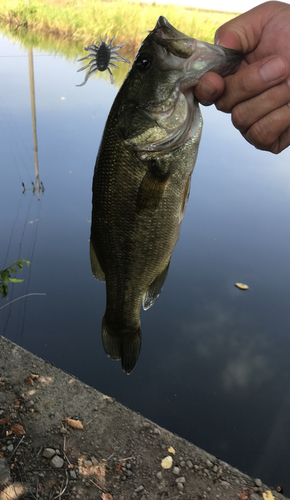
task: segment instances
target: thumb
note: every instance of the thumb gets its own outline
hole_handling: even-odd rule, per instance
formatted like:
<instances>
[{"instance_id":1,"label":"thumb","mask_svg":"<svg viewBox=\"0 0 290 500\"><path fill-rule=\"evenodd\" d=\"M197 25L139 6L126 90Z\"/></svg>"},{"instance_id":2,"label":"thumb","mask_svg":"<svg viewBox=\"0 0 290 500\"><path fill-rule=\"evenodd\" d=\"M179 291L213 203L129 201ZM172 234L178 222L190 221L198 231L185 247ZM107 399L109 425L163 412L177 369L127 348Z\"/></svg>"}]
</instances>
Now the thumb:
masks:
<instances>
[{"instance_id":1,"label":"thumb","mask_svg":"<svg viewBox=\"0 0 290 500\"><path fill-rule=\"evenodd\" d=\"M231 20L223 25L216 31L215 38L215 43L232 49L241 50L244 54L253 51L259 43L263 32L264 27L271 18L273 14L272 1L258 6Z\"/></svg>"}]
</instances>

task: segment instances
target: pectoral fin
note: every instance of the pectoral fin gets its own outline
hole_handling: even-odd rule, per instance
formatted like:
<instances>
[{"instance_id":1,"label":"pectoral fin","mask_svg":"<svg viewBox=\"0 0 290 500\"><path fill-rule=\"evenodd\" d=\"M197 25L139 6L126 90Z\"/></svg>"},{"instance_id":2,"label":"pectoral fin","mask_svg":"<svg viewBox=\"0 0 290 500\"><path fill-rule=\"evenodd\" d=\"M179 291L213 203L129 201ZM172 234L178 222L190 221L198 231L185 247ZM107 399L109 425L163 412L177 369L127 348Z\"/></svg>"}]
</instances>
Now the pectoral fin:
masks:
<instances>
[{"instance_id":1,"label":"pectoral fin","mask_svg":"<svg viewBox=\"0 0 290 500\"><path fill-rule=\"evenodd\" d=\"M155 279L150 285L147 291L144 295L142 301L143 309L146 310L153 306L160 294L167 276L168 271L170 263L170 260L169 262L165 268Z\"/></svg>"},{"instance_id":2,"label":"pectoral fin","mask_svg":"<svg viewBox=\"0 0 290 500\"><path fill-rule=\"evenodd\" d=\"M140 185L136 201L137 211L140 212L144 210L156 210L158 206L162 199L169 177L168 175L160 177L155 175L153 172L149 171L144 177Z\"/></svg>"},{"instance_id":3,"label":"pectoral fin","mask_svg":"<svg viewBox=\"0 0 290 500\"><path fill-rule=\"evenodd\" d=\"M90 242L90 254L91 266L92 272L96 279L97 279L102 282L104 282L106 281L105 277L105 273L103 271L101 267L95 251L91 239Z\"/></svg>"}]
</instances>

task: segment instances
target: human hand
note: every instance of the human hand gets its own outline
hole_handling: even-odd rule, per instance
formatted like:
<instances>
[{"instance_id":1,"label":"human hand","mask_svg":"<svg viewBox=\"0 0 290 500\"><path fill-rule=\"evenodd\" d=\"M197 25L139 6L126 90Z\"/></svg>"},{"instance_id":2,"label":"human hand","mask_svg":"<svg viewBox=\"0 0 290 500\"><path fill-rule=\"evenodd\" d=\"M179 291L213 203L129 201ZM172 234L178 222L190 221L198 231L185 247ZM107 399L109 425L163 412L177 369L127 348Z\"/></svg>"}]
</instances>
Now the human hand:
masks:
<instances>
[{"instance_id":1,"label":"human hand","mask_svg":"<svg viewBox=\"0 0 290 500\"><path fill-rule=\"evenodd\" d=\"M290 5L280 2L271 1L260 5L230 21L219 28L216 33L215 42L226 47L241 50L245 54L243 62L235 74L222 78L214 73L206 73L194 90L196 97L204 105L215 103L217 109L231 114L233 124L242 134L246 140L259 149L266 150L277 154L290 145Z\"/></svg>"}]
</instances>

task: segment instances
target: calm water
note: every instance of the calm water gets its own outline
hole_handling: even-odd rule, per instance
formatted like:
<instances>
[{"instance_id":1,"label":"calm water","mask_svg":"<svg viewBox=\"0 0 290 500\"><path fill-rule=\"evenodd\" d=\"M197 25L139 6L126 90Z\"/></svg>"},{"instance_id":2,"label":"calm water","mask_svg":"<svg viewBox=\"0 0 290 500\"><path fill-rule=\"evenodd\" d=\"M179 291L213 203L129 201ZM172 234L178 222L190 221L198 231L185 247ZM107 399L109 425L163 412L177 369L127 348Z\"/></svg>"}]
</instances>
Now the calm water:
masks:
<instances>
[{"instance_id":1,"label":"calm water","mask_svg":"<svg viewBox=\"0 0 290 500\"><path fill-rule=\"evenodd\" d=\"M141 314L143 341L140 359L130 377L122 372L120 364L106 357L101 344L101 322L105 307L105 285L92 278L89 257L89 242L91 211L91 185L94 165L105 121L117 90L106 78L89 80L85 87L74 86L83 80L83 74L77 74L78 63L67 62L65 58L34 50L34 63L39 175L45 190L39 197L29 189L23 194L22 181L28 189L35 180L33 143L27 51L2 36L0 40L0 214L0 270L22 257L32 262L22 273L23 283L10 286L9 297L0 300L0 334L76 376L82 380L235 466L273 486L283 483L285 495L290 496L290 308L289 304L290 292L290 149L277 157L265 152L259 152L245 142L231 124L229 117L211 109L203 109L204 131L197 164L192 179L192 188L179 242L174 252L164 290L153 308ZM43 293L47 295L29 296L3 308L10 301L28 293ZM246 292L238 291L234 282L244 282L251 288Z\"/></svg>"}]
</instances>

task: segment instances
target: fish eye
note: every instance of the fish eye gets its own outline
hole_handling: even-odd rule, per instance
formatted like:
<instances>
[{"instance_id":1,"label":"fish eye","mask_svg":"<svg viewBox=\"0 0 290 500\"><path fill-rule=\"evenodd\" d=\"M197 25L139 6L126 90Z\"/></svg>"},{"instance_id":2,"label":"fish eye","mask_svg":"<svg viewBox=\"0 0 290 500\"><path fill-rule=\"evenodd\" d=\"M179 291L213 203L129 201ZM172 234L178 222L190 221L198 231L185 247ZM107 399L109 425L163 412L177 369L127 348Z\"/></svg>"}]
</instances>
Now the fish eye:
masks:
<instances>
[{"instance_id":1,"label":"fish eye","mask_svg":"<svg viewBox=\"0 0 290 500\"><path fill-rule=\"evenodd\" d=\"M139 55L136 61L136 67L141 71L145 70L150 67L151 63L151 56L145 53Z\"/></svg>"}]
</instances>

